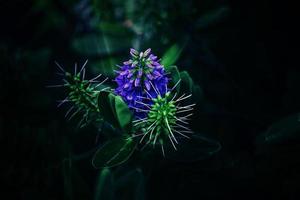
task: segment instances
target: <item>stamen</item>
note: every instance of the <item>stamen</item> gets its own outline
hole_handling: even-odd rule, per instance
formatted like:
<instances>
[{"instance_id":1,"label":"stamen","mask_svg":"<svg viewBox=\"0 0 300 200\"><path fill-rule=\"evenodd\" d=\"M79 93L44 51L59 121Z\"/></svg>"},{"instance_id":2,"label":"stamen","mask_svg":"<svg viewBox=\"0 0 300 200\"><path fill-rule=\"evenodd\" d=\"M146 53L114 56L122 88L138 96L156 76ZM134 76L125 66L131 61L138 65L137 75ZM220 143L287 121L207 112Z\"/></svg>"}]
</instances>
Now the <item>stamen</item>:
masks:
<instances>
[{"instance_id":1,"label":"stamen","mask_svg":"<svg viewBox=\"0 0 300 200\"><path fill-rule=\"evenodd\" d=\"M71 111L74 107L73 105L66 113L64 117L66 118Z\"/></svg>"},{"instance_id":2,"label":"stamen","mask_svg":"<svg viewBox=\"0 0 300 200\"><path fill-rule=\"evenodd\" d=\"M100 74L98 75L92 79L88 81L91 82L102 76L102 74Z\"/></svg>"},{"instance_id":3,"label":"stamen","mask_svg":"<svg viewBox=\"0 0 300 200\"><path fill-rule=\"evenodd\" d=\"M177 149L174 143L173 142L171 137L170 136L169 134L168 136L169 138L172 144L172 145L177 152Z\"/></svg>"},{"instance_id":4,"label":"stamen","mask_svg":"<svg viewBox=\"0 0 300 200\"><path fill-rule=\"evenodd\" d=\"M57 105L57 107L59 107L64 103L70 100L68 100L68 95L64 100Z\"/></svg>"},{"instance_id":5,"label":"stamen","mask_svg":"<svg viewBox=\"0 0 300 200\"><path fill-rule=\"evenodd\" d=\"M57 61L54 61L57 66L58 66L61 71L65 73L65 70L61 67Z\"/></svg>"},{"instance_id":6,"label":"stamen","mask_svg":"<svg viewBox=\"0 0 300 200\"><path fill-rule=\"evenodd\" d=\"M183 124L188 124L188 122L186 122L176 117L174 118L180 122L185 123Z\"/></svg>"},{"instance_id":7,"label":"stamen","mask_svg":"<svg viewBox=\"0 0 300 200\"><path fill-rule=\"evenodd\" d=\"M106 81L108 80L108 77L106 78L101 82L94 87L95 88L99 87L101 85Z\"/></svg>"},{"instance_id":8,"label":"stamen","mask_svg":"<svg viewBox=\"0 0 300 200\"><path fill-rule=\"evenodd\" d=\"M150 80L149 82L157 95L161 95L160 94L156 89Z\"/></svg>"},{"instance_id":9,"label":"stamen","mask_svg":"<svg viewBox=\"0 0 300 200\"><path fill-rule=\"evenodd\" d=\"M48 88L54 88L65 87L65 84L61 85L51 85L45 86Z\"/></svg>"},{"instance_id":10,"label":"stamen","mask_svg":"<svg viewBox=\"0 0 300 200\"><path fill-rule=\"evenodd\" d=\"M186 135L180 132L181 131L174 130L175 132L186 138L190 139L191 138Z\"/></svg>"},{"instance_id":11,"label":"stamen","mask_svg":"<svg viewBox=\"0 0 300 200\"><path fill-rule=\"evenodd\" d=\"M178 102L186 99L192 96L192 94L189 95L182 98L177 99L175 102Z\"/></svg>"},{"instance_id":12,"label":"stamen","mask_svg":"<svg viewBox=\"0 0 300 200\"><path fill-rule=\"evenodd\" d=\"M177 86L181 81L181 79L179 79L177 83L173 86L170 92L172 92Z\"/></svg>"},{"instance_id":13,"label":"stamen","mask_svg":"<svg viewBox=\"0 0 300 200\"><path fill-rule=\"evenodd\" d=\"M151 109L150 105L144 103L139 101L135 101L135 102L145 106L150 109Z\"/></svg>"},{"instance_id":14,"label":"stamen","mask_svg":"<svg viewBox=\"0 0 300 200\"><path fill-rule=\"evenodd\" d=\"M153 100L153 97L149 94L151 93L148 93L145 89L144 91L150 96Z\"/></svg>"},{"instance_id":15,"label":"stamen","mask_svg":"<svg viewBox=\"0 0 300 200\"><path fill-rule=\"evenodd\" d=\"M88 61L88 58L83 65L79 73L80 74L85 67Z\"/></svg>"},{"instance_id":16,"label":"stamen","mask_svg":"<svg viewBox=\"0 0 300 200\"><path fill-rule=\"evenodd\" d=\"M78 75L77 74L77 63L75 63L74 72L74 76Z\"/></svg>"},{"instance_id":17,"label":"stamen","mask_svg":"<svg viewBox=\"0 0 300 200\"><path fill-rule=\"evenodd\" d=\"M186 112L194 110L193 109L192 107L191 109L181 110L177 112L176 113L176 114Z\"/></svg>"}]
</instances>

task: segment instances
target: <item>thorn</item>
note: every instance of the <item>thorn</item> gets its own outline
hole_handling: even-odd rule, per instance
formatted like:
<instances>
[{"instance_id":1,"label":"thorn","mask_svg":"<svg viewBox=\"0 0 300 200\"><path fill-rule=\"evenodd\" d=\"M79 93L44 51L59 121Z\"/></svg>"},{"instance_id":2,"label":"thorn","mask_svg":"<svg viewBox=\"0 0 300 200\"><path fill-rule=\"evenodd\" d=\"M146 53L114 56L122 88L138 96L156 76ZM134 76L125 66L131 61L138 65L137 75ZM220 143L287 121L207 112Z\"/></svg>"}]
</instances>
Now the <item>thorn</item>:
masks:
<instances>
[{"instance_id":1,"label":"thorn","mask_svg":"<svg viewBox=\"0 0 300 200\"><path fill-rule=\"evenodd\" d=\"M179 79L177 83L172 87L171 92L174 90L181 81L181 79Z\"/></svg>"},{"instance_id":2,"label":"thorn","mask_svg":"<svg viewBox=\"0 0 300 200\"><path fill-rule=\"evenodd\" d=\"M49 88L54 88L65 87L65 85L49 85L45 87Z\"/></svg>"}]
</instances>

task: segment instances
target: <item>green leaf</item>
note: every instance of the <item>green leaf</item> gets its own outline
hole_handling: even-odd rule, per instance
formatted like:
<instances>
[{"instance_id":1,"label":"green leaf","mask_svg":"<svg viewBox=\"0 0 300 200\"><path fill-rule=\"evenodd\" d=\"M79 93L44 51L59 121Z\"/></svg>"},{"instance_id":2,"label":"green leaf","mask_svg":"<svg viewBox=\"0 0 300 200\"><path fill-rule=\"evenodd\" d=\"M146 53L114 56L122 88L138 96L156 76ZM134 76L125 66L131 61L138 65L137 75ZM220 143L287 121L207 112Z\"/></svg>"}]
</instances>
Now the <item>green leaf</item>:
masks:
<instances>
[{"instance_id":1,"label":"green leaf","mask_svg":"<svg viewBox=\"0 0 300 200\"><path fill-rule=\"evenodd\" d=\"M132 31L130 31L130 29L124 25L120 23L111 22L101 21L97 26L101 32L108 35L124 37L128 37L133 35Z\"/></svg>"},{"instance_id":2,"label":"green leaf","mask_svg":"<svg viewBox=\"0 0 300 200\"><path fill-rule=\"evenodd\" d=\"M180 79L180 74L178 69L177 66L170 66L166 71L170 73L171 81L171 89ZM176 88L176 91L179 92L180 90L180 86L181 84L179 83Z\"/></svg>"},{"instance_id":3,"label":"green leaf","mask_svg":"<svg viewBox=\"0 0 300 200\"><path fill-rule=\"evenodd\" d=\"M192 162L202 160L207 158L215 154L220 151L221 147L220 143L216 141L200 135L199 134L195 134L190 137L192 138L182 141L178 146L177 151L175 151L168 143L167 147L169 150L166 154L166 158L167 158L178 161L185 162Z\"/></svg>"},{"instance_id":4,"label":"green leaf","mask_svg":"<svg viewBox=\"0 0 300 200\"><path fill-rule=\"evenodd\" d=\"M109 92L105 91L101 91L99 94L98 99L98 105L100 112L103 117L103 119L112 125L116 128L118 127L118 121L116 120L115 113L115 101L114 95Z\"/></svg>"},{"instance_id":5,"label":"green leaf","mask_svg":"<svg viewBox=\"0 0 300 200\"><path fill-rule=\"evenodd\" d=\"M90 35L86 35L75 38L72 43L72 48L78 53L87 56L109 55L113 53L117 53L123 51L128 51L131 45L131 39L129 38L120 37L116 37L104 34L88 34Z\"/></svg>"},{"instance_id":6,"label":"green leaf","mask_svg":"<svg viewBox=\"0 0 300 200\"><path fill-rule=\"evenodd\" d=\"M98 105L101 113L105 121L109 122L111 124L116 128L120 128L122 130L126 133L130 132L132 119L132 114L125 102L124 102L120 96L117 96L109 92L103 91L99 93L98 100Z\"/></svg>"},{"instance_id":7,"label":"green leaf","mask_svg":"<svg viewBox=\"0 0 300 200\"><path fill-rule=\"evenodd\" d=\"M200 28L201 29L205 28L211 25L215 24L219 21L223 20L224 19L228 16L230 10L229 7L226 7L224 6L207 13L208 14L203 15L197 22L196 20L196 27Z\"/></svg>"},{"instance_id":8,"label":"green leaf","mask_svg":"<svg viewBox=\"0 0 300 200\"><path fill-rule=\"evenodd\" d=\"M193 90L193 81L188 72L187 71L183 71L181 72L180 73L181 83L181 87L180 89L182 93L187 93L187 92L191 94Z\"/></svg>"},{"instance_id":9,"label":"green leaf","mask_svg":"<svg viewBox=\"0 0 300 200\"><path fill-rule=\"evenodd\" d=\"M113 200L114 198L114 194L115 190L113 181L113 177L111 172L108 168L104 168L100 173L97 182L96 189L94 199L97 200L103 200L101 199L109 200Z\"/></svg>"},{"instance_id":10,"label":"green leaf","mask_svg":"<svg viewBox=\"0 0 300 200\"><path fill-rule=\"evenodd\" d=\"M109 141L105 144L98 150L96 152L93 158L92 163L95 168L112 167L119 165L127 161L134 151L135 149L136 143L130 138L124 139L126 138L120 137L122 138L116 138L112 140Z\"/></svg>"},{"instance_id":11,"label":"green leaf","mask_svg":"<svg viewBox=\"0 0 300 200\"><path fill-rule=\"evenodd\" d=\"M300 114L298 113L299 114L292 115L278 121L271 125L267 131L257 137L257 144L278 144L285 141L291 140L300 139Z\"/></svg>"},{"instance_id":12,"label":"green leaf","mask_svg":"<svg viewBox=\"0 0 300 200\"><path fill-rule=\"evenodd\" d=\"M91 62L91 72L94 74L102 74L106 77L111 77L112 79L115 75L114 69L115 71L116 69L116 65L118 64L117 60L113 57L107 57L109 58L101 59L100 59L94 62Z\"/></svg>"},{"instance_id":13,"label":"green leaf","mask_svg":"<svg viewBox=\"0 0 300 200\"><path fill-rule=\"evenodd\" d=\"M126 131L124 132L129 132L131 128L132 116L132 114L125 102L124 102L120 96L115 96L115 105L116 115L120 126L122 130Z\"/></svg>"},{"instance_id":14,"label":"green leaf","mask_svg":"<svg viewBox=\"0 0 300 200\"><path fill-rule=\"evenodd\" d=\"M165 68L167 71L171 65L175 64L178 59L179 58L182 51L182 47L181 49L177 44L175 44L171 46L165 53L162 58L161 62L162 66L163 64Z\"/></svg>"}]
</instances>

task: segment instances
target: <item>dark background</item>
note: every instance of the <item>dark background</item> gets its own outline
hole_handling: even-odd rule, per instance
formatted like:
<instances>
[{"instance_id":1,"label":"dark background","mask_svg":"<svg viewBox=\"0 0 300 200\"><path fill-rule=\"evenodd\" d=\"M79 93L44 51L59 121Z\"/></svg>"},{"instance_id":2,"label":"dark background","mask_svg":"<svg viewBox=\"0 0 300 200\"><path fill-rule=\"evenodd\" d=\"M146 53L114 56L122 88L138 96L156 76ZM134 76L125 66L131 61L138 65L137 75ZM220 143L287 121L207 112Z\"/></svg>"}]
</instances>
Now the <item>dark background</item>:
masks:
<instances>
[{"instance_id":1,"label":"dark background","mask_svg":"<svg viewBox=\"0 0 300 200\"><path fill-rule=\"evenodd\" d=\"M88 77L100 73L112 78L115 65L127 59L130 46L143 50L150 47L160 58L170 46L176 44L182 51L176 64L180 70L187 70L195 82L201 86L204 96L203 104L199 105L193 121L193 129L205 134L221 143L222 149L216 154L208 158L192 162L181 162L150 156L140 162L137 155L131 158L137 162L126 164L120 169L111 169L116 179L121 174L137 168L138 173L143 172L143 179L136 181L136 176L127 179L131 189L108 187L107 194L115 191L118 199L297 199L300 188L299 128L300 92L299 48L296 44L297 34L297 6L287 1L244 1L206 0L170 1L104 0L30 1L13 0L0 2L0 109L1 157L1 199L97 199L97 183L100 170L93 169L90 160L96 146L97 128L90 126L80 129L76 128L77 120L67 121L64 117L67 108L56 109L56 100L64 98L64 91L59 89L47 89L46 85L60 83L55 74L58 70L53 61L58 60L67 70L72 70L75 62L82 64L88 58ZM281 124L273 125L282 119Z\"/></svg>"}]
</instances>

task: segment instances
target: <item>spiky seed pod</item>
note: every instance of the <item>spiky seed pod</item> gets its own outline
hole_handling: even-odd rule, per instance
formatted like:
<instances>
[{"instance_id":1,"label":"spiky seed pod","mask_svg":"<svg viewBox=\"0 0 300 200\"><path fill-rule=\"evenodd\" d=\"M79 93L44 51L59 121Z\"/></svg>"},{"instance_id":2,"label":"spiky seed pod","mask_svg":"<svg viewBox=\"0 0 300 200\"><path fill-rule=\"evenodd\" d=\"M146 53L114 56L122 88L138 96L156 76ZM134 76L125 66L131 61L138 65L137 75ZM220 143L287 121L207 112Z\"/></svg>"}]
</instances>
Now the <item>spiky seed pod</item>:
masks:
<instances>
[{"instance_id":1,"label":"spiky seed pod","mask_svg":"<svg viewBox=\"0 0 300 200\"><path fill-rule=\"evenodd\" d=\"M139 130L137 135L132 136L135 137L140 137L140 143L146 140L145 145L152 144L154 148L155 144L160 144L163 155L164 153L164 143L169 140L176 151L176 144L178 144L177 136L188 138L187 133L192 133L191 129L188 128L188 122L189 118L192 114L191 112L193 109L194 104L187 105L183 106L179 105L185 100L191 97L191 95L183 95L176 99L177 94L171 95L172 90L161 96L159 93L156 98L152 99L154 103L152 105L148 104L147 105L148 110L144 110L148 115L144 118L133 121L135 127Z\"/></svg>"},{"instance_id":2,"label":"spiky seed pod","mask_svg":"<svg viewBox=\"0 0 300 200\"><path fill-rule=\"evenodd\" d=\"M135 113L136 118L144 117L144 114L138 109L133 109L133 107L144 109L145 106L140 104L136 104L136 101L144 101L143 97L148 96L148 92L152 97L156 97L157 95L153 88L151 87L151 83L157 89L160 94L165 94L166 88L168 81L164 68L159 62L156 55L151 54L151 49L147 49L147 50L143 52L139 52L134 49L130 49L131 59L123 63L123 64L117 72L118 75L115 80L119 86L115 90L116 94L120 95L123 99Z\"/></svg>"},{"instance_id":3,"label":"spiky seed pod","mask_svg":"<svg viewBox=\"0 0 300 200\"><path fill-rule=\"evenodd\" d=\"M93 115L98 115L99 111L97 104L97 97L99 92L108 88L101 89L96 89L101 86L107 79L107 78L102 81L97 81L101 76L101 74L90 80L85 80L85 68L87 60L78 72L76 63L74 69L74 74L67 72L57 63L56 64L60 69L63 73L59 75L65 76L63 77L64 84L60 85L48 86L51 87L65 87L67 91L67 97L58 104L58 107L67 102L69 102L73 104L66 113L64 117L69 117L69 120L73 118L77 113L83 113L83 116L78 125L80 127L84 126L85 124L89 122L89 117Z\"/></svg>"}]
</instances>

